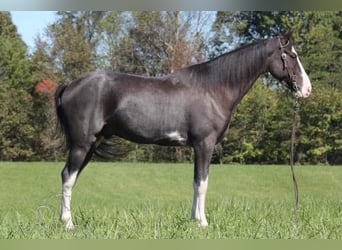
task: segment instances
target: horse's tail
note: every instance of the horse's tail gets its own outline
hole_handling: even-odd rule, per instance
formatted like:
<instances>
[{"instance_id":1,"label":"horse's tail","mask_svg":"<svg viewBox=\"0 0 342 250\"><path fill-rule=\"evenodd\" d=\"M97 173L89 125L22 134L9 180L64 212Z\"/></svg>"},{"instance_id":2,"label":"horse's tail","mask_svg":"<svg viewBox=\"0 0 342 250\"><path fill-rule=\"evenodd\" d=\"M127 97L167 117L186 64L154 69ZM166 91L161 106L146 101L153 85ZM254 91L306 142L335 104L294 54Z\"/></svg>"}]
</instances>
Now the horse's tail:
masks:
<instances>
[{"instance_id":1,"label":"horse's tail","mask_svg":"<svg viewBox=\"0 0 342 250\"><path fill-rule=\"evenodd\" d=\"M66 122L63 108L62 103L62 97L65 90L68 85L64 84L60 84L56 90L55 95L55 106L57 118L57 131L61 132L65 136L67 148L70 144L69 141L69 137L66 125Z\"/></svg>"}]
</instances>

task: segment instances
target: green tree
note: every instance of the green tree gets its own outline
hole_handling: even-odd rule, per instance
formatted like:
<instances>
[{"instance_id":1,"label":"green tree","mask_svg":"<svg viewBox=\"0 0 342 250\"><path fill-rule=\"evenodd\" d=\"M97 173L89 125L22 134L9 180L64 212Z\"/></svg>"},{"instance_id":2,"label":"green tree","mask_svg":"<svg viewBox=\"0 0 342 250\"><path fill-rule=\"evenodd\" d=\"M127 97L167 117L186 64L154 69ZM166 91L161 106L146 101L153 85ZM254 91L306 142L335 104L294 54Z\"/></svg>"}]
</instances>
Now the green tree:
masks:
<instances>
[{"instance_id":1,"label":"green tree","mask_svg":"<svg viewBox=\"0 0 342 250\"><path fill-rule=\"evenodd\" d=\"M34 154L34 129L32 117L33 112L32 107L33 100L31 94L34 88L34 85L31 76L30 63L27 52L27 47L20 37L15 26L12 21L12 18L9 12L0 12L0 139L0 160L25 160L30 159Z\"/></svg>"},{"instance_id":2,"label":"green tree","mask_svg":"<svg viewBox=\"0 0 342 250\"><path fill-rule=\"evenodd\" d=\"M36 83L49 79L54 81L58 81L56 74L55 65L53 59L50 54L49 45L42 37L38 36L37 36L35 40L35 47L30 59L31 61L31 67L32 77L35 83Z\"/></svg>"},{"instance_id":3,"label":"green tree","mask_svg":"<svg viewBox=\"0 0 342 250\"><path fill-rule=\"evenodd\" d=\"M108 11L105 15L101 21L99 25L101 42L99 44L98 54L99 62L99 67L109 69L114 71L127 72L127 67L125 71L127 63L126 59L130 58L130 45L128 39L128 30L131 25L130 19L130 15L126 12L118 11ZM128 56L121 56L126 55Z\"/></svg>"},{"instance_id":4,"label":"green tree","mask_svg":"<svg viewBox=\"0 0 342 250\"><path fill-rule=\"evenodd\" d=\"M0 131L0 159L5 161L16 160L29 160L34 154L33 148L34 140L34 130L31 119L32 111L32 97L25 91L11 88L6 90L6 92L0 92L0 122L1 126Z\"/></svg>"},{"instance_id":5,"label":"green tree","mask_svg":"<svg viewBox=\"0 0 342 250\"><path fill-rule=\"evenodd\" d=\"M30 91L33 87L30 78L30 66L27 53L27 47L20 37L15 26L12 21L11 14L8 12L0 12L0 91L4 91L10 88L23 89Z\"/></svg>"},{"instance_id":6,"label":"green tree","mask_svg":"<svg viewBox=\"0 0 342 250\"><path fill-rule=\"evenodd\" d=\"M50 57L55 63L54 67L58 74L61 82L70 81L75 79L86 72L93 71L96 67L96 52L98 41L98 23L102 12L79 12L70 11L66 12L58 12L59 19L48 27L46 33L49 38L49 49L48 53Z\"/></svg>"},{"instance_id":7,"label":"green tree","mask_svg":"<svg viewBox=\"0 0 342 250\"><path fill-rule=\"evenodd\" d=\"M320 163L341 164L342 140L342 108L341 91L337 89L327 89L322 86L318 85L315 92L310 101L305 104L302 109L300 114L301 120L299 128L299 149L306 158L306 161L316 164Z\"/></svg>"},{"instance_id":8,"label":"green tree","mask_svg":"<svg viewBox=\"0 0 342 250\"><path fill-rule=\"evenodd\" d=\"M341 101L339 97L341 94L342 84L341 80L342 74L342 43L340 26L341 22L341 12L329 11L321 11L317 12L305 12L301 13L302 19L298 26L300 31L298 40L301 40L303 45L300 52L304 55L304 62L311 79L314 84L313 92L309 102L305 103L301 116L305 117L301 121L303 133L301 138L303 139L298 146L305 156L307 161L314 163L331 163L335 164L340 163L341 145L342 135L341 126L342 122L341 117Z\"/></svg>"}]
</instances>

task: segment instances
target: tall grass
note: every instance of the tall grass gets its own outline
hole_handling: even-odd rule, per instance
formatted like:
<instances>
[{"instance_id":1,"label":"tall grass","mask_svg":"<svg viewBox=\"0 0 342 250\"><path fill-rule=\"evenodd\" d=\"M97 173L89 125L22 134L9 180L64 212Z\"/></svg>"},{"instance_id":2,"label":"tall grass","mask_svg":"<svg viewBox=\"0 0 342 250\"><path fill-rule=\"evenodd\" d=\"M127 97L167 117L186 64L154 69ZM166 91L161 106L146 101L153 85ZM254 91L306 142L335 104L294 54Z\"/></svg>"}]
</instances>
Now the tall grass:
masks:
<instances>
[{"instance_id":1,"label":"tall grass","mask_svg":"<svg viewBox=\"0 0 342 250\"><path fill-rule=\"evenodd\" d=\"M60 173L63 163L0 163L0 175L2 179L0 183L0 238L5 239L25 238L54 239L207 239L342 239L342 216L341 205L342 167L302 166L296 168L300 194L299 218L294 217L294 208L293 186L289 168L284 166L212 166L210 171L208 196L206 207L209 225L207 229L199 228L196 222L190 220L192 197L192 185L193 167L187 164L161 164L91 163L82 174L74 190L73 201L73 212L76 229L71 232L66 232L63 224L59 222L60 192Z\"/></svg>"}]
</instances>

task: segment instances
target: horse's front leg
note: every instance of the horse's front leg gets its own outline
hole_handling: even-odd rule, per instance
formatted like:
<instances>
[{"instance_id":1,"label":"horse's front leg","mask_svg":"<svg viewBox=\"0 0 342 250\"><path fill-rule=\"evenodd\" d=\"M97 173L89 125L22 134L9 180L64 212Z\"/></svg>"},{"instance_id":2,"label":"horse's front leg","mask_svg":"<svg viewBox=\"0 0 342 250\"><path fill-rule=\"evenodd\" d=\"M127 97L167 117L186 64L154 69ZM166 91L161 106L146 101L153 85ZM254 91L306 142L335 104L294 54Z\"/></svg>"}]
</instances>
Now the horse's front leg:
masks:
<instances>
[{"instance_id":1,"label":"horse's front leg","mask_svg":"<svg viewBox=\"0 0 342 250\"><path fill-rule=\"evenodd\" d=\"M194 194L192 210L192 219L194 219L198 221L199 222L199 226L204 227L208 226L208 224L205 213L205 202L208 184L208 176L205 180L197 181L194 178L193 186L194 190Z\"/></svg>"},{"instance_id":2,"label":"horse's front leg","mask_svg":"<svg viewBox=\"0 0 342 250\"><path fill-rule=\"evenodd\" d=\"M194 146L195 154L195 159L194 180L193 184L194 192L194 196L192 210L192 219L199 220L199 226L204 227L208 226L208 224L205 213L205 203L208 184L209 166L215 144L214 140L206 139L208 140L203 141L199 143Z\"/></svg>"}]
</instances>

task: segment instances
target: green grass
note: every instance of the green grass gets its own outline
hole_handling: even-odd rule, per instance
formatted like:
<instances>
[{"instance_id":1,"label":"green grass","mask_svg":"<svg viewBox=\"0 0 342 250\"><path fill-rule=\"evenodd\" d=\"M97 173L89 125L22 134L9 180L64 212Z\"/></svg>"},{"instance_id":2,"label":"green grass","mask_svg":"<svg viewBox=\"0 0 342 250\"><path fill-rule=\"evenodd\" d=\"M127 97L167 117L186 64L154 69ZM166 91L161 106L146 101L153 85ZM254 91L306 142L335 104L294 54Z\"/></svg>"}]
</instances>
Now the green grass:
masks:
<instances>
[{"instance_id":1,"label":"green grass","mask_svg":"<svg viewBox=\"0 0 342 250\"><path fill-rule=\"evenodd\" d=\"M322 239L342 239L342 211L341 207L342 175L342 167L312 166L297 166L296 170L299 187L300 203L299 216L296 220L294 213L294 192L289 166L239 166L235 165L211 166L206 210L209 223L209 227L205 229L198 227L196 222L190 220L193 193L192 186L193 167L189 164L99 163L91 163L82 174L74 190L72 203L74 220L77 228L71 232L66 232L63 225L59 220L60 196L61 185L60 173L64 163L13 163L1 162L0 167L0 239L157 239Z\"/></svg>"}]
</instances>

